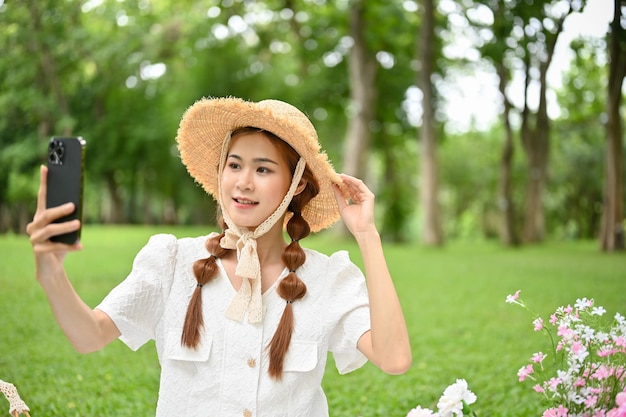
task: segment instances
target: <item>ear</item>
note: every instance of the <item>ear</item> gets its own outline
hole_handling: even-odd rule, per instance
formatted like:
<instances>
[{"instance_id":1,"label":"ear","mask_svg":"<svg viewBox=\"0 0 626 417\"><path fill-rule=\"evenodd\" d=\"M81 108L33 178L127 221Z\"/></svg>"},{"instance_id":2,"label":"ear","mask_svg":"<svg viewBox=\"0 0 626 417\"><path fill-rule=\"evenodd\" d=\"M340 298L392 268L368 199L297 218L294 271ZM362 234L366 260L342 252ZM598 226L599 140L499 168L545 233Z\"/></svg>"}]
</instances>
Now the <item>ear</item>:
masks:
<instances>
[{"instance_id":1,"label":"ear","mask_svg":"<svg viewBox=\"0 0 626 417\"><path fill-rule=\"evenodd\" d=\"M302 192L303 192L307 185L307 181L305 179L301 179L298 185L294 194L294 195L298 195Z\"/></svg>"}]
</instances>

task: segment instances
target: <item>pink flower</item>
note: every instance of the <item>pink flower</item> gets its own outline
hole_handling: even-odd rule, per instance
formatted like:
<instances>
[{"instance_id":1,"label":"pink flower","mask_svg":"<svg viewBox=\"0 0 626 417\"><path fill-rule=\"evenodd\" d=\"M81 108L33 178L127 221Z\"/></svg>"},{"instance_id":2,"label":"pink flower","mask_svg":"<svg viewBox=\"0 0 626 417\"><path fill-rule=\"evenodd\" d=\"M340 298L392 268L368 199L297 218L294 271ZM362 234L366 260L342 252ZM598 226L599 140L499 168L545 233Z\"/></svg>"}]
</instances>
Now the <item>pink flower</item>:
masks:
<instances>
[{"instance_id":1,"label":"pink flower","mask_svg":"<svg viewBox=\"0 0 626 417\"><path fill-rule=\"evenodd\" d=\"M626 407L621 406L619 407L609 411L607 415L607 417L626 417Z\"/></svg>"},{"instance_id":2,"label":"pink flower","mask_svg":"<svg viewBox=\"0 0 626 417\"><path fill-rule=\"evenodd\" d=\"M602 380L607 378L611 376L611 372L609 368L608 369L605 365L601 365L591 377L599 380Z\"/></svg>"},{"instance_id":3,"label":"pink flower","mask_svg":"<svg viewBox=\"0 0 626 417\"><path fill-rule=\"evenodd\" d=\"M516 301L519 297L521 290L517 290L514 294L510 295L507 296L505 301L508 303L512 304L513 303L520 303Z\"/></svg>"},{"instance_id":4,"label":"pink flower","mask_svg":"<svg viewBox=\"0 0 626 417\"><path fill-rule=\"evenodd\" d=\"M542 416L543 417L567 417L568 414L567 414L569 410L561 405L560 404L558 408L551 408L546 410Z\"/></svg>"},{"instance_id":5,"label":"pink flower","mask_svg":"<svg viewBox=\"0 0 626 417\"><path fill-rule=\"evenodd\" d=\"M533 321L534 329L534 331L541 331L543 328L543 319L541 318L537 318L537 319Z\"/></svg>"},{"instance_id":6,"label":"pink flower","mask_svg":"<svg viewBox=\"0 0 626 417\"><path fill-rule=\"evenodd\" d=\"M564 405L559 405L559 406L556 410L557 414L555 415L558 417L567 417L569 409L563 406Z\"/></svg>"},{"instance_id":7,"label":"pink flower","mask_svg":"<svg viewBox=\"0 0 626 417\"><path fill-rule=\"evenodd\" d=\"M595 406L598 400L598 396L597 395L588 396L584 403L587 407L591 407L590 408Z\"/></svg>"},{"instance_id":8,"label":"pink flower","mask_svg":"<svg viewBox=\"0 0 626 417\"><path fill-rule=\"evenodd\" d=\"M532 321L534 331L546 331L550 339L555 360L550 362L550 369L544 369L544 359L548 356L541 352L534 353L527 365L519 369L517 374L520 382L533 379L532 389L551 405L543 412L543 417L566 417L570 416L591 417L626 417L626 318L616 313L614 324L605 323L601 318L607 311L601 306L595 307L593 299L581 298L573 305L559 306L547 321L536 315ZM507 302L516 303L526 308L525 302L519 299L519 291L507 298ZM554 366L558 367L552 377L544 372L551 371ZM539 366L534 373L534 366ZM623 391L616 395L616 391Z\"/></svg>"},{"instance_id":9,"label":"pink flower","mask_svg":"<svg viewBox=\"0 0 626 417\"><path fill-rule=\"evenodd\" d=\"M586 350L580 341L577 341L572 344L571 349L572 353L576 355L577 356L584 352Z\"/></svg>"},{"instance_id":10,"label":"pink flower","mask_svg":"<svg viewBox=\"0 0 626 417\"><path fill-rule=\"evenodd\" d=\"M565 338L569 337L573 332L569 327L565 325L562 325L558 327L557 335L562 337Z\"/></svg>"},{"instance_id":11,"label":"pink flower","mask_svg":"<svg viewBox=\"0 0 626 417\"><path fill-rule=\"evenodd\" d=\"M600 357L607 357L612 355L618 353L618 350L607 347L603 347L603 348L598 350L596 354Z\"/></svg>"},{"instance_id":12,"label":"pink flower","mask_svg":"<svg viewBox=\"0 0 626 417\"><path fill-rule=\"evenodd\" d=\"M520 368L518 372L519 382L522 382L534 372L533 366L529 364L524 367Z\"/></svg>"},{"instance_id":13,"label":"pink flower","mask_svg":"<svg viewBox=\"0 0 626 417\"><path fill-rule=\"evenodd\" d=\"M548 381L548 385L551 390L556 390L561 382L562 382L560 378L557 378L553 377Z\"/></svg>"}]
</instances>

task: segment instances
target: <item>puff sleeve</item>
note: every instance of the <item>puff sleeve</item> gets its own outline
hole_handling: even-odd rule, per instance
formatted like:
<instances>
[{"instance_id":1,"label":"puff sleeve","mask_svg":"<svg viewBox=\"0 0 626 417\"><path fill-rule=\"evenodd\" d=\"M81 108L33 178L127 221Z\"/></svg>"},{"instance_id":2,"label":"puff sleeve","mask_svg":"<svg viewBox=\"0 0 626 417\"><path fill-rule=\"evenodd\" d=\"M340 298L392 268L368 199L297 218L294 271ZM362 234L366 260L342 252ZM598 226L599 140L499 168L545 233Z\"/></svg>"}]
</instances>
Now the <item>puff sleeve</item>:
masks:
<instances>
[{"instance_id":1,"label":"puff sleeve","mask_svg":"<svg viewBox=\"0 0 626 417\"><path fill-rule=\"evenodd\" d=\"M174 235L159 234L151 237L148 242L140 251L135 258L132 269L127 278L112 290L96 308L104 312L110 317L121 332L120 339L132 349L136 350L148 341L155 338L157 324L163 313L165 305L173 280L176 261L177 239Z\"/></svg>"},{"instance_id":2,"label":"puff sleeve","mask_svg":"<svg viewBox=\"0 0 626 417\"><path fill-rule=\"evenodd\" d=\"M334 300L333 305L337 307L340 313L337 317L337 321L331 333L329 349L333 354L337 369L340 374L344 374L359 368L367 362L367 358L358 350L357 343L361 336L371 328L369 302L365 278L360 269L350 261L348 253L343 250L334 254L330 258L328 275L333 277L332 293Z\"/></svg>"}]
</instances>

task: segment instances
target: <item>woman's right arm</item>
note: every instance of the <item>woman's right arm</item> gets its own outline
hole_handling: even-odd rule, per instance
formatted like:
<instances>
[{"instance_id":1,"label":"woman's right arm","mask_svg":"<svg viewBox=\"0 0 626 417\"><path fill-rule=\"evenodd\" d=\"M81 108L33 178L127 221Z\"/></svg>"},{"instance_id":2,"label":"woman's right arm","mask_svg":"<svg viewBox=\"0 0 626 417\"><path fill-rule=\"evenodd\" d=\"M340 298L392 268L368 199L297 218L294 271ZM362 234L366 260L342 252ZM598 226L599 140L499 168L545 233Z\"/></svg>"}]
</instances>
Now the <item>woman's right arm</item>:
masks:
<instances>
[{"instance_id":1,"label":"woman's right arm","mask_svg":"<svg viewBox=\"0 0 626 417\"><path fill-rule=\"evenodd\" d=\"M35 259L36 278L42 287L48 299L54 315L59 325L77 351L84 353L92 352L100 349L120 336L120 332L111 319L106 314L99 310L90 308L78 295L71 284L64 269L63 262L68 252L82 250L82 243L68 245L51 241L50 237L56 235L74 231L80 227L80 220L75 220L62 223L51 223L56 219L71 213L74 209L72 203L52 208L46 210L47 176L47 168L42 166L40 172L40 183L38 195L36 212L32 222L28 224L26 231L30 237Z\"/></svg>"}]
</instances>

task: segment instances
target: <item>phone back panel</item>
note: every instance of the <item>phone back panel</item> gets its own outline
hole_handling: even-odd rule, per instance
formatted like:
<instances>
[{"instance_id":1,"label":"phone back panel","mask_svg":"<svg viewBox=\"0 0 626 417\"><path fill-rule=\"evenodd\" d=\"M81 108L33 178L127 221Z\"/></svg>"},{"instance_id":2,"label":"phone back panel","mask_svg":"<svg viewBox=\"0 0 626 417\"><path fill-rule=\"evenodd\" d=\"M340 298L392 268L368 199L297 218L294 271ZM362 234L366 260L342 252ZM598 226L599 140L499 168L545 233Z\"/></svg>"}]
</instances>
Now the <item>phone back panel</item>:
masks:
<instances>
[{"instance_id":1,"label":"phone back panel","mask_svg":"<svg viewBox=\"0 0 626 417\"><path fill-rule=\"evenodd\" d=\"M76 210L71 214L56 220L55 222L63 222L76 219L82 219L82 208L85 141L80 137L65 138L55 137L50 140L48 151L48 168L46 208L52 208L70 202L74 203ZM51 240L70 244L75 243L80 237L80 230L72 233L52 237Z\"/></svg>"}]
</instances>

